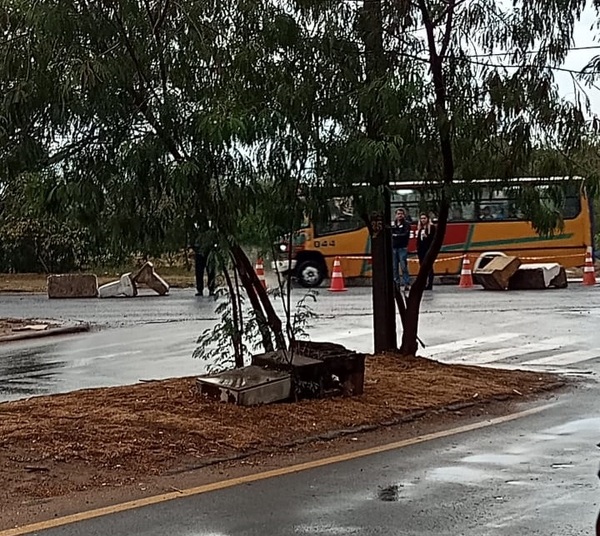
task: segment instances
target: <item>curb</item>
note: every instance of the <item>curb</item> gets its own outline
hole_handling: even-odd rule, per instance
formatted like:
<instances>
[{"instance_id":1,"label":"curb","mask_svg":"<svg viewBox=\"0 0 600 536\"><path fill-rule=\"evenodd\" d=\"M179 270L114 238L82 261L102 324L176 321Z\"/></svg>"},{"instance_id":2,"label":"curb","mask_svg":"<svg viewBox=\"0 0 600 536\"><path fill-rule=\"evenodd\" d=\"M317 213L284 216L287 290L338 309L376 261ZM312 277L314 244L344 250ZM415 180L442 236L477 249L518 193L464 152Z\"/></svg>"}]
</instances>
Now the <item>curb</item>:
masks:
<instances>
[{"instance_id":1,"label":"curb","mask_svg":"<svg viewBox=\"0 0 600 536\"><path fill-rule=\"evenodd\" d=\"M43 331L39 331L28 333L24 332L11 335L0 336L0 343L7 342L43 338L53 336L71 334L86 332L90 331L90 325L86 323L83 323L78 325L53 328Z\"/></svg>"},{"instance_id":2,"label":"curb","mask_svg":"<svg viewBox=\"0 0 600 536\"><path fill-rule=\"evenodd\" d=\"M289 442L267 446L263 448L250 450L232 455L208 459L202 463L171 471L167 471L165 475L175 475L197 470L220 464L242 460L258 454L269 454L280 449L292 448L319 441L330 441L351 435L364 433L412 422L429 414L445 412L459 412L460 410L491 403L506 401L522 395L512 394L495 395L487 399L483 399L475 402L471 401L457 402L447 405L418 410L383 421L372 424L366 424L344 429L335 430L294 440ZM529 396L538 395L565 387L569 382L559 380L548 384Z\"/></svg>"}]
</instances>

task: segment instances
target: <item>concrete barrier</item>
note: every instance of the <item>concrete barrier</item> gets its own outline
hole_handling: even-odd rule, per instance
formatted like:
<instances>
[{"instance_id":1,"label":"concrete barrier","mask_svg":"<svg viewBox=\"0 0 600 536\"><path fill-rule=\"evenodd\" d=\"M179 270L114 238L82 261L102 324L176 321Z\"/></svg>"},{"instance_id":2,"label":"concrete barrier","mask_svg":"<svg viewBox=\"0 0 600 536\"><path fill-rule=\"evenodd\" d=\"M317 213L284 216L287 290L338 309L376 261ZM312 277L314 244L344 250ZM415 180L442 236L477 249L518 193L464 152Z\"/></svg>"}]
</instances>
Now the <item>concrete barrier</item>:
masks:
<instances>
[{"instance_id":1,"label":"concrete barrier","mask_svg":"<svg viewBox=\"0 0 600 536\"><path fill-rule=\"evenodd\" d=\"M475 282L483 286L487 290L506 290L509 286L509 280L516 272L521 264L519 257L499 256L494 258L482 268L477 270L474 274Z\"/></svg>"},{"instance_id":2,"label":"concrete barrier","mask_svg":"<svg viewBox=\"0 0 600 536\"><path fill-rule=\"evenodd\" d=\"M131 278L131 273L127 273L122 275L119 281L112 282L101 286L98 290L98 294L100 298L130 297L134 297L137 296L137 289Z\"/></svg>"},{"instance_id":3,"label":"concrete barrier","mask_svg":"<svg viewBox=\"0 0 600 536\"><path fill-rule=\"evenodd\" d=\"M169 284L157 274L153 265L151 262L146 262L131 278L134 284L143 284L156 292L160 295L166 295L169 291Z\"/></svg>"},{"instance_id":4,"label":"concrete barrier","mask_svg":"<svg viewBox=\"0 0 600 536\"><path fill-rule=\"evenodd\" d=\"M98 294L98 284L96 275L92 274L57 274L55 275L49 275L47 279L47 292L50 299L87 298L96 298Z\"/></svg>"},{"instance_id":5,"label":"concrete barrier","mask_svg":"<svg viewBox=\"0 0 600 536\"><path fill-rule=\"evenodd\" d=\"M565 288L568 286L566 272L563 266L557 263L533 263L529 264L522 264L509 281L509 290L516 290L541 289L552 288Z\"/></svg>"}]
</instances>

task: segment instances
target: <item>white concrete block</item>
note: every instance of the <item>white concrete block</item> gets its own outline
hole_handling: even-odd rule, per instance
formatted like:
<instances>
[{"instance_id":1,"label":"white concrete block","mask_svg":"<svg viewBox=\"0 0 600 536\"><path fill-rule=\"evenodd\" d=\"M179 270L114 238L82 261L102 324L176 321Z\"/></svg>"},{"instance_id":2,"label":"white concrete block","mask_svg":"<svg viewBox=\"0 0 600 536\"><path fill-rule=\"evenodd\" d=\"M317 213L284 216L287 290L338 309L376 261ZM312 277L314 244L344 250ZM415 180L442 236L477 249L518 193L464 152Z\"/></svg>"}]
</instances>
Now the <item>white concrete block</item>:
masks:
<instances>
[{"instance_id":1,"label":"white concrete block","mask_svg":"<svg viewBox=\"0 0 600 536\"><path fill-rule=\"evenodd\" d=\"M119 281L112 282L99 287L98 291L98 295L100 298L123 297L133 297L137 296L137 288L131 278L131 273L127 273L122 275Z\"/></svg>"}]
</instances>

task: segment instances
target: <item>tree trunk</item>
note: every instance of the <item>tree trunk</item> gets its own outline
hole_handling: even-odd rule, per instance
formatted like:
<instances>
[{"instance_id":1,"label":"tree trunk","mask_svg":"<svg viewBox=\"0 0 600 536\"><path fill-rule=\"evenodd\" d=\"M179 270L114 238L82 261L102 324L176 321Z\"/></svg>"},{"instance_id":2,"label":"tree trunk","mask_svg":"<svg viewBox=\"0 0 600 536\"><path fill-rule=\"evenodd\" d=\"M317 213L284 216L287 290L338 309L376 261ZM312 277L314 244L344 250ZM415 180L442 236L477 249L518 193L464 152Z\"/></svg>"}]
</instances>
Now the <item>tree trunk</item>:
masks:
<instances>
[{"instance_id":1,"label":"tree trunk","mask_svg":"<svg viewBox=\"0 0 600 536\"><path fill-rule=\"evenodd\" d=\"M397 349L397 341L394 302L394 287L392 271L392 259L390 230L385 217L378 216L372 223L371 229L372 279L373 318L374 334L374 352L379 353ZM373 224L382 228L377 232L373 233Z\"/></svg>"},{"instance_id":2,"label":"tree trunk","mask_svg":"<svg viewBox=\"0 0 600 536\"><path fill-rule=\"evenodd\" d=\"M223 271L229 291L232 308L232 316L234 333L232 335L232 339L234 348L235 368L242 368L244 365L244 358L242 348L241 319L240 315L241 313L238 307L238 302L236 298L236 290L234 286L229 273L226 267L223 267Z\"/></svg>"},{"instance_id":3,"label":"tree trunk","mask_svg":"<svg viewBox=\"0 0 600 536\"><path fill-rule=\"evenodd\" d=\"M426 283L427 275L433 267L443 243L447 225L449 206L447 187L452 184L454 176L454 167L451 122L448 114L446 102L446 82L443 70L443 61L450 42L452 29L453 14L456 4L455 0L449 0L445 26L440 53L437 50L435 33L436 24L432 19L425 0L417 0L421 11L428 42L429 54L429 60L435 92L435 116L440 144L440 151L442 159L442 172L443 188L438 217L438 225L434 240L429 249L420 268L419 273L412 287L408 298L401 346L400 350L403 355L414 355L417 351L419 314L422 297Z\"/></svg>"},{"instance_id":4,"label":"tree trunk","mask_svg":"<svg viewBox=\"0 0 600 536\"><path fill-rule=\"evenodd\" d=\"M255 314L263 345L265 352L272 352L274 349L273 343L267 320L254 286L251 275L247 271L247 266L243 263L238 262L236 257L232 251L232 256L237 272L239 275L242 285L246 291L253 310Z\"/></svg>"},{"instance_id":5,"label":"tree trunk","mask_svg":"<svg viewBox=\"0 0 600 536\"><path fill-rule=\"evenodd\" d=\"M411 288L406 305L405 315L401 316L403 327L402 341L400 351L401 355L416 355L418 348L418 331L420 308L422 298L427 281L428 275L433 268L438 255L442 246L446 231L449 208L449 204L446 199L442 199L440 205L440 209L438 217L438 222L434 239L424 259L420 266L418 274Z\"/></svg>"},{"instance_id":6,"label":"tree trunk","mask_svg":"<svg viewBox=\"0 0 600 536\"><path fill-rule=\"evenodd\" d=\"M287 350L287 346L284 334L281 320L275 311L267 293L255 272L249 259L241 247L237 244L232 244L231 249L232 253L236 261L236 264L243 268L249 276L252 286L258 297L266 315L268 324L275 337L276 346L278 350Z\"/></svg>"},{"instance_id":7,"label":"tree trunk","mask_svg":"<svg viewBox=\"0 0 600 536\"><path fill-rule=\"evenodd\" d=\"M372 284L374 336L374 349L376 353L397 349L392 268L392 250L389 226L390 216L390 199L388 187L388 174L383 168L374 170L368 179L372 186L380 189L382 196L383 213L375 216L371 221ZM371 85L385 77L389 69L383 45L383 29L381 0L363 0L364 32L362 36L365 48L365 66L366 84ZM379 141L382 137L382 124L372 100L369 107L363 111L368 138Z\"/></svg>"}]
</instances>

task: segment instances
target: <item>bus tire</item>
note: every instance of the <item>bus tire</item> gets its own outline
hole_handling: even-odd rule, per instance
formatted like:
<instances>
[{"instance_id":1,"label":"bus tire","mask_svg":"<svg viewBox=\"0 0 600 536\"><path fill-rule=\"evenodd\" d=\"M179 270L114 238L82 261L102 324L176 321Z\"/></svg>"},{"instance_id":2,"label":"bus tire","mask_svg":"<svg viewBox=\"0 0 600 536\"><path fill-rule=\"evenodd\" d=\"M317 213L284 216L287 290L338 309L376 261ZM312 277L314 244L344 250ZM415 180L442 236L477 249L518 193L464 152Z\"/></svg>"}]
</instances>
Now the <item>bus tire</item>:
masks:
<instances>
[{"instance_id":1,"label":"bus tire","mask_svg":"<svg viewBox=\"0 0 600 536\"><path fill-rule=\"evenodd\" d=\"M296 269L296 277L300 285L305 288L315 288L320 286L325 277L323 263L315 259L307 259L299 264Z\"/></svg>"}]
</instances>

